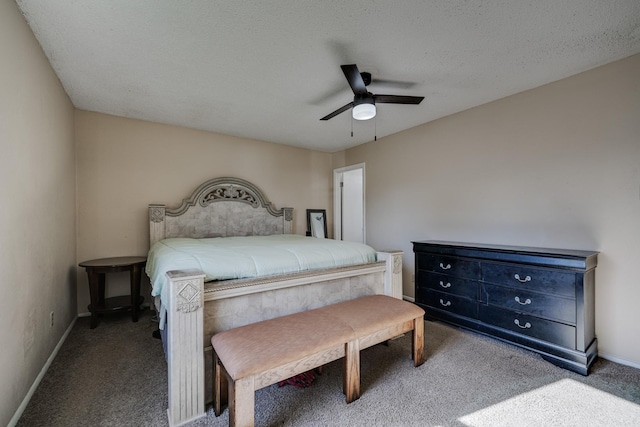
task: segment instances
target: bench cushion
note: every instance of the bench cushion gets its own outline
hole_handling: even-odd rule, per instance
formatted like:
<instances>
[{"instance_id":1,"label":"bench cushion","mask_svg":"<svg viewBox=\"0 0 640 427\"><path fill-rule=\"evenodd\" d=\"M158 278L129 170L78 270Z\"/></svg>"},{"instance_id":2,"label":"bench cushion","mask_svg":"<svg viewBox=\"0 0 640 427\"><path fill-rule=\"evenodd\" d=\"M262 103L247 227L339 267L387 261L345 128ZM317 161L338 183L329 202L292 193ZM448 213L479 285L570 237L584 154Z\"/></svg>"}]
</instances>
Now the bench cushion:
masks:
<instances>
[{"instance_id":1,"label":"bench cushion","mask_svg":"<svg viewBox=\"0 0 640 427\"><path fill-rule=\"evenodd\" d=\"M329 314L335 319L346 323L353 328L357 338L372 334L383 328L403 323L424 315L425 313L423 309L412 303L384 295L371 295L327 306L320 309Z\"/></svg>"},{"instance_id":2,"label":"bench cushion","mask_svg":"<svg viewBox=\"0 0 640 427\"><path fill-rule=\"evenodd\" d=\"M283 365L287 363L296 361L319 352L327 350L355 339L353 329L346 323L333 317L333 314L325 312L320 308L255 323L221 332L213 336L211 340L214 349L228 374L235 380L258 374Z\"/></svg>"},{"instance_id":3,"label":"bench cushion","mask_svg":"<svg viewBox=\"0 0 640 427\"><path fill-rule=\"evenodd\" d=\"M414 304L384 295L371 295L307 311L255 323L221 332L213 336L211 340L214 350L230 376L236 380L267 371L304 358L380 331L380 330L407 322L424 315L424 310Z\"/></svg>"}]
</instances>

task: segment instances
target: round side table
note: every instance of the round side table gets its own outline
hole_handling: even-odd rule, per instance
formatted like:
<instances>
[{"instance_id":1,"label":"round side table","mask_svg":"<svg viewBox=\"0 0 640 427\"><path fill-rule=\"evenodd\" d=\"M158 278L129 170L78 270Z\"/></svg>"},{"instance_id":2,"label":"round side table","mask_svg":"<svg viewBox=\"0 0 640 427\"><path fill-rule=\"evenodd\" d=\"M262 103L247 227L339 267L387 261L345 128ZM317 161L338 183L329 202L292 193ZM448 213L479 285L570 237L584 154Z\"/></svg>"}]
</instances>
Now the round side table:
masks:
<instances>
[{"instance_id":1,"label":"round side table","mask_svg":"<svg viewBox=\"0 0 640 427\"><path fill-rule=\"evenodd\" d=\"M84 267L88 275L91 302L88 308L91 313L90 329L94 329L98 323L98 314L107 313L131 309L132 322L137 322L139 308L145 298L140 296L140 285L142 272L146 263L146 257L115 257L90 260L79 263L79 267ZM105 275L109 273L123 272L127 270L130 274L130 296L121 296L105 298Z\"/></svg>"}]
</instances>

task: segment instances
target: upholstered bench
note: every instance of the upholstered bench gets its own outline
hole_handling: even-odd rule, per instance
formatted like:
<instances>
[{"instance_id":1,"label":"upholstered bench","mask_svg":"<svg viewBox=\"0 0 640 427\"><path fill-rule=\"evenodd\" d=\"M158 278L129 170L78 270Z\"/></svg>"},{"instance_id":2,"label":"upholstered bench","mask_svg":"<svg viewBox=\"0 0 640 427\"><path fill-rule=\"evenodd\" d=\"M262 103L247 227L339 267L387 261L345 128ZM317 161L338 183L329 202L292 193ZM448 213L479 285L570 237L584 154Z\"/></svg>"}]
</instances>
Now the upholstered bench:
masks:
<instances>
[{"instance_id":1,"label":"upholstered bench","mask_svg":"<svg viewBox=\"0 0 640 427\"><path fill-rule=\"evenodd\" d=\"M262 388L344 357L343 391L348 404L360 397L360 350L413 330L412 353L415 367L424 363L424 311L414 304L384 295L373 295L231 329L214 335L211 340L214 352L214 402L216 415L220 415L225 398L226 386L228 382L229 420L231 426L252 426L254 419L254 405L255 391Z\"/></svg>"}]
</instances>

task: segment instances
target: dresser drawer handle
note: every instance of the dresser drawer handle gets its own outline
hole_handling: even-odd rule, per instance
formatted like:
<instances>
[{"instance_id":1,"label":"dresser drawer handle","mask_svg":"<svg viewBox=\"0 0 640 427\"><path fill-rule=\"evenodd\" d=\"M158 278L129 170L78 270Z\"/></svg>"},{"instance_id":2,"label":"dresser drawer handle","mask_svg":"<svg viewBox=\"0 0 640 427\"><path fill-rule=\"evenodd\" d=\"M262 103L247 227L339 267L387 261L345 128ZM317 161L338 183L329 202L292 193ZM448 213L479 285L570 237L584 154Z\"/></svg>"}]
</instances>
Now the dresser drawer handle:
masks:
<instances>
[{"instance_id":1,"label":"dresser drawer handle","mask_svg":"<svg viewBox=\"0 0 640 427\"><path fill-rule=\"evenodd\" d=\"M523 325L521 325L518 319L515 319L514 322L517 326L523 329L526 329L531 328L532 325L528 322L527 322Z\"/></svg>"},{"instance_id":2,"label":"dresser drawer handle","mask_svg":"<svg viewBox=\"0 0 640 427\"><path fill-rule=\"evenodd\" d=\"M523 303L517 295L515 298L515 300L516 302L522 305L528 305L532 303L531 299L527 298Z\"/></svg>"},{"instance_id":3,"label":"dresser drawer handle","mask_svg":"<svg viewBox=\"0 0 640 427\"><path fill-rule=\"evenodd\" d=\"M525 283L531 281L531 276L528 275L523 279L520 278L519 274L515 274L514 277L517 280L523 283Z\"/></svg>"},{"instance_id":4,"label":"dresser drawer handle","mask_svg":"<svg viewBox=\"0 0 640 427\"><path fill-rule=\"evenodd\" d=\"M444 299L440 299L439 301L442 306L447 307L451 306L451 301L447 301L446 303L442 300Z\"/></svg>"},{"instance_id":5,"label":"dresser drawer handle","mask_svg":"<svg viewBox=\"0 0 640 427\"><path fill-rule=\"evenodd\" d=\"M447 264L445 267L443 264L444 263L440 263L439 265L441 269L446 270L452 269L451 268L451 264Z\"/></svg>"},{"instance_id":6,"label":"dresser drawer handle","mask_svg":"<svg viewBox=\"0 0 640 427\"><path fill-rule=\"evenodd\" d=\"M448 288L452 286L450 282L447 282L446 284L442 281L439 282L439 283L441 287L446 288Z\"/></svg>"}]
</instances>

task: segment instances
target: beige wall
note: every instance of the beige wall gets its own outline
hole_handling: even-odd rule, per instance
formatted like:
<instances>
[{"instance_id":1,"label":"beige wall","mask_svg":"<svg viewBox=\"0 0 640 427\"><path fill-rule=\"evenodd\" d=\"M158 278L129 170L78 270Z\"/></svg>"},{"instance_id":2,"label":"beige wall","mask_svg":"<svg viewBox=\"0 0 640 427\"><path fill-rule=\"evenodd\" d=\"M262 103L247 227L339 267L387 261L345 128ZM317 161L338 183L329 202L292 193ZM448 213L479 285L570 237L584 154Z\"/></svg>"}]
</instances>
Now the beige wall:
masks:
<instances>
[{"instance_id":1,"label":"beige wall","mask_svg":"<svg viewBox=\"0 0 640 427\"><path fill-rule=\"evenodd\" d=\"M214 177L233 176L245 179L257 185L277 208L294 207L294 233L304 234L306 230L306 208L331 208L331 176L332 158L330 154L177 127L83 111L76 111L75 125L78 166L77 176L78 218L78 237L77 241L78 261L102 257L137 255L147 255L149 238L147 205L151 203L163 203L175 207L201 183ZM86 313L89 298L86 274L83 269L78 269L78 313ZM108 296L128 294L128 279L126 273L110 275L111 283L107 288ZM148 291L143 293L148 302Z\"/></svg>"},{"instance_id":2,"label":"beige wall","mask_svg":"<svg viewBox=\"0 0 640 427\"><path fill-rule=\"evenodd\" d=\"M1 325L0 332L0 425L7 425L16 412L55 347L76 315L75 260L75 163L73 132L73 107L25 21L13 1L0 1L0 132L0 198L2 205L0 212L0 312ZM50 327L49 313L54 311L54 326Z\"/></svg>"},{"instance_id":3,"label":"beige wall","mask_svg":"<svg viewBox=\"0 0 640 427\"><path fill-rule=\"evenodd\" d=\"M600 250L596 275L596 330L602 355L640 365L640 326L637 303L640 299L640 276L637 269L640 257L640 54L630 58L402 132L337 154L334 158L334 167L366 162L367 242L375 247L394 247L404 250L404 294L414 296L412 277L414 265L411 241L429 239L564 248Z\"/></svg>"}]
</instances>

